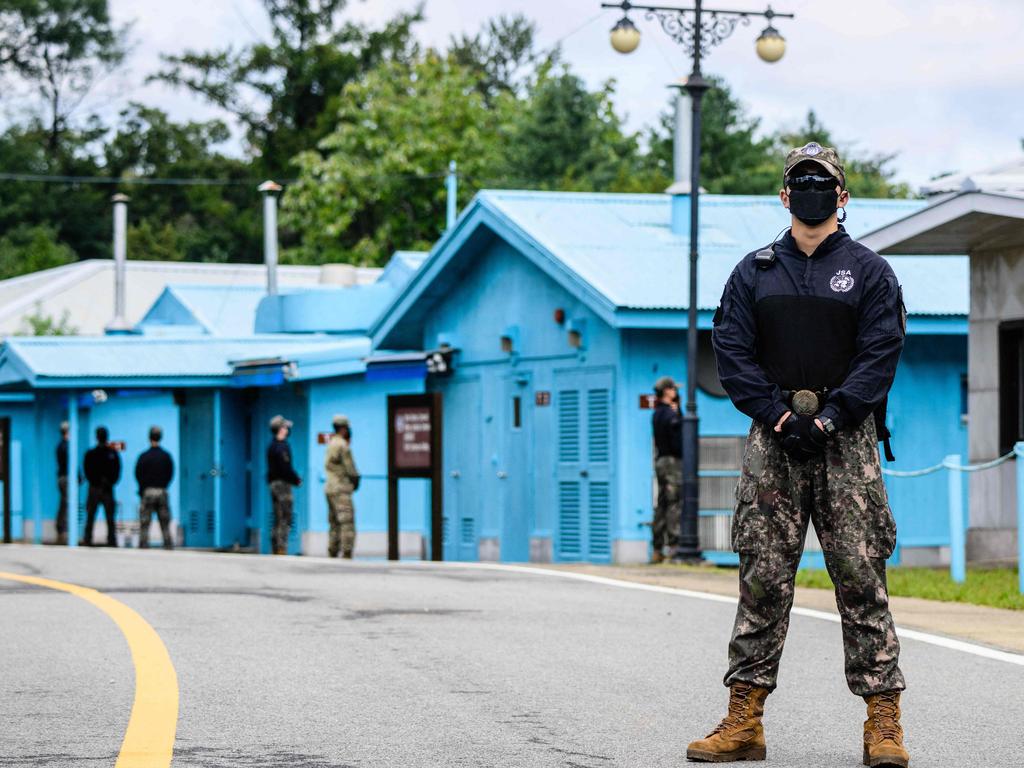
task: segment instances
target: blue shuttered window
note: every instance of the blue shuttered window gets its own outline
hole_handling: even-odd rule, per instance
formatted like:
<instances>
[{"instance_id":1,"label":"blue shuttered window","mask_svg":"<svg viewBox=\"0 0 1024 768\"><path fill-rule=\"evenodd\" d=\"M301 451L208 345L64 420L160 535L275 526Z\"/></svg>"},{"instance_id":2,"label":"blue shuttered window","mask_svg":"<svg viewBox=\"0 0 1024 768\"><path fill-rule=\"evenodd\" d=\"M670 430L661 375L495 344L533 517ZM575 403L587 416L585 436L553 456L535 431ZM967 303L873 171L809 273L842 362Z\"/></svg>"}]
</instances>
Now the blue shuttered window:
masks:
<instances>
[{"instance_id":1,"label":"blue shuttered window","mask_svg":"<svg viewBox=\"0 0 1024 768\"><path fill-rule=\"evenodd\" d=\"M579 558L581 554L580 506L581 496L580 482L564 481L559 483L559 556L563 559Z\"/></svg>"},{"instance_id":2,"label":"blue shuttered window","mask_svg":"<svg viewBox=\"0 0 1024 768\"><path fill-rule=\"evenodd\" d=\"M610 557L610 528L611 524L610 491L610 484L606 482L591 482L589 488L589 529L588 533L589 559L605 559Z\"/></svg>"},{"instance_id":3,"label":"blue shuttered window","mask_svg":"<svg viewBox=\"0 0 1024 768\"><path fill-rule=\"evenodd\" d=\"M563 462L578 462L580 458L580 392L573 390L559 391L559 424L558 461Z\"/></svg>"},{"instance_id":4,"label":"blue shuttered window","mask_svg":"<svg viewBox=\"0 0 1024 768\"><path fill-rule=\"evenodd\" d=\"M610 456L610 394L608 389L590 389L588 393L587 403L588 435L588 458L591 463L608 463Z\"/></svg>"}]
</instances>

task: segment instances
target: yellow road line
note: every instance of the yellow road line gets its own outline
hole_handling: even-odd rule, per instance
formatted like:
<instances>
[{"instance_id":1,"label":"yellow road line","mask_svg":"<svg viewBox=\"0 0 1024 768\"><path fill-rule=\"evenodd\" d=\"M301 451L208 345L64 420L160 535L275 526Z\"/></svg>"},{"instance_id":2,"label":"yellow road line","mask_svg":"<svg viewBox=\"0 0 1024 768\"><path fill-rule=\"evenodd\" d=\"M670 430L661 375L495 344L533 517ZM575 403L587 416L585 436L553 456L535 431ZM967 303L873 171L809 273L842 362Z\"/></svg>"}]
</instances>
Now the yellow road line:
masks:
<instances>
[{"instance_id":1,"label":"yellow road line","mask_svg":"<svg viewBox=\"0 0 1024 768\"><path fill-rule=\"evenodd\" d=\"M102 611L117 624L129 645L135 670L135 695L130 717L115 768L163 768L171 764L177 722L179 694L176 673L167 650L156 631L136 612L123 603L93 589L63 582L0 571L1 578L67 592L89 602Z\"/></svg>"}]
</instances>

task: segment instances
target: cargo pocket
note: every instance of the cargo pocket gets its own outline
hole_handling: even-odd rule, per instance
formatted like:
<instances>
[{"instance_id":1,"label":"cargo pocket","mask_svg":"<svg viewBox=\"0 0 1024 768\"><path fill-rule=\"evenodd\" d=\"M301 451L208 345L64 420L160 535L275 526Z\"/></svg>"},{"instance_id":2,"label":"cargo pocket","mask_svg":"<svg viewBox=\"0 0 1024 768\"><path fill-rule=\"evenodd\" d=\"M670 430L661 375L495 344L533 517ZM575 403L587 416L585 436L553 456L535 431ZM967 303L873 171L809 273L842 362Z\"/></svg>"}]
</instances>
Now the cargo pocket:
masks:
<instances>
[{"instance_id":1,"label":"cargo pocket","mask_svg":"<svg viewBox=\"0 0 1024 768\"><path fill-rule=\"evenodd\" d=\"M891 556L895 548L896 538L896 525L888 502L886 490L883 479L879 478L868 482L866 490L866 494L868 501L868 519L870 527L865 533L865 537L867 553L869 557L887 558Z\"/></svg>"},{"instance_id":2,"label":"cargo pocket","mask_svg":"<svg viewBox=\"0 0 1024 768\"><path fill-rule=\"evenodd\" d=\"M736 552L749 552L756 551L760 542L763 542L766 535L766 520L757 505L757 481L749 476L742 475L736 488L736 503L731 524L731 531L732 549Z\"/></svg>"}]
</instances>

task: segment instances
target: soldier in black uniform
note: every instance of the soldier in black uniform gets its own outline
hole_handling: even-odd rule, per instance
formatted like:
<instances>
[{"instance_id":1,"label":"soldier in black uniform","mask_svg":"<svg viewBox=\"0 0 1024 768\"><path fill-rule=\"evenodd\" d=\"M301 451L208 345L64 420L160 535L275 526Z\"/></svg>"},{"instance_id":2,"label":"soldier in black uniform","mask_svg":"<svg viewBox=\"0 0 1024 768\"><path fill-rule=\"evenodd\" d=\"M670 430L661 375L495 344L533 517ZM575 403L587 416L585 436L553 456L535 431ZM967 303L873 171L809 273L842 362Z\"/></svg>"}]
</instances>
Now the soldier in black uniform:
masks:
<instances>
[{"instance_id":1,"label":"soldier in black uniform","mask_svg":"<svg viewBox=\"0 0 1024 768\"><path fill-rule=\"evenodd\" d=\"M161 528L163 549L173 549L173 543L170 527L170 512L167 488L173 478L174 464L170 454L161 447L162 431L159 426L152 426L149 432L150 448L138 457L135 469L135 476L138 484L140 500L139 517L140 528L139 537L139 548L149 548L149 531L152 515L156 514Z\"/></svg>"},{"instance_id":2,"label":"soldier in black uniform","mask_svg":"<svg viewBox=\"0 0 1024 768\"><path fill-rule=\"evenodd\" d=\"M121 462L117 451L108 444L109 433L106 427L100 426L95 431L97 445L85 453L83 464L84 473L89 485L86 506L86 520L84 545L93 546L92 536L96 512L99 505L103 504L107 527L107 546L116 547L114 487L121 477Z\"/></svg>"},{"instance_id":3,"label":"soldier in black uniform","mask_svg":"<svg viewBox=\"0 0 1024 768\"><path fill-rule=\"evenodd\" d=\"M730 276L713 321L713 338L721 382L737 408L754 420L746 446L732 530L733 546L740 556L740 600L729 652L729 708L727 716L707 738L691 743L686 756L701 761L764 760L765 744L761 719L765 699L774 688L794 594L794 581L809 522L813 521L835 589L843 630L846 677L851 692L866 699L868 716L863 728L864 764L871 766L908 766L900 719L900 695L906 684L898 664L899 644L888 606L885 564L895 545L895 528L879 464L878 439L886 439L884 408L904 342L905 317L900 286L888 262L852 239L839 224L838 210L849 202L844 171L836 151L813 142L788 153L780 198L792 215L792 227L769 246L744 257Z\"/></svg>"},{"instance_id":4,"label":"soldier in black uniform","mask_svg":"<svg viewBox=\"0 0 1024 768\"><path fill-rule=\"evenodd\" d=\"M290 446L286 441L293 423L280 415L271 418L270 427L273 437L267 452L267 478L270 487L273 517L271 540L273 554L287 554L287 547L293 514L293 487L301 485L301 479L293 467Z\"/></svg>"},{"instance_id":5,"label":"soldier in black uniform","mask_svg":"<svg viewBox=\"0 0 1024 768\"><path fill-rule=\"evenodd\" d=\"M61 438L56 448L57 478L59 501L56 517L57 543L63 545L67 544L67 528L68 520L67 513L68 499L67 495L69 462L69 456L68 452L70 424L65 421L60 424Z\"/></svg>"},{"instance_id":6,"label":"soldier in black uniform","mask_svg":"<svg viewBox=\"0 0 1024 768\"><path fill-rule=\"evenodd\" d=\"M668 545L670 556L674 555L679 542L680 531L682 470L681 431L682 422L678 399L678 390L675 382L671 377L663 376L655 383L654 389L657 400L652 418L652 428L655 447L655 471L658 488L657 504L652 525L652 564L661 563L664 559L663 546Z\"/></svg>"}]
</instances>

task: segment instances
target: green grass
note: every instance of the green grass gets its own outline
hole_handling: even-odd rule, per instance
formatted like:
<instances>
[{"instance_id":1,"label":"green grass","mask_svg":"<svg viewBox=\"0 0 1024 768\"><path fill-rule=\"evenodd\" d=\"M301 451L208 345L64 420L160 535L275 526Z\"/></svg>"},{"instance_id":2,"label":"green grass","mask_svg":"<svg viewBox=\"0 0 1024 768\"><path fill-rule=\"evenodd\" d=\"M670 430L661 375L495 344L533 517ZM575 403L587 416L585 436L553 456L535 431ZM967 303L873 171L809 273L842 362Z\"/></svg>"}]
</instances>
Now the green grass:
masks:
<instances>
[{"instance_id":1,"label":"green grass","mask_svg":"<svg viewBox=\"0 0 1024 768\"><path fill-rule=\"evenodd\" d=\"M1024 610L1024 596L1019 591L1017 569L969 569L965 583L959 585L951 579L948 570L916 568L890 567L888 571L889 595L924 598L939 601L967 603L1016 610ZM805 570L798 571L797 586L832 589L832 582L826 570Z\"/></svg>"}]
</instances>

